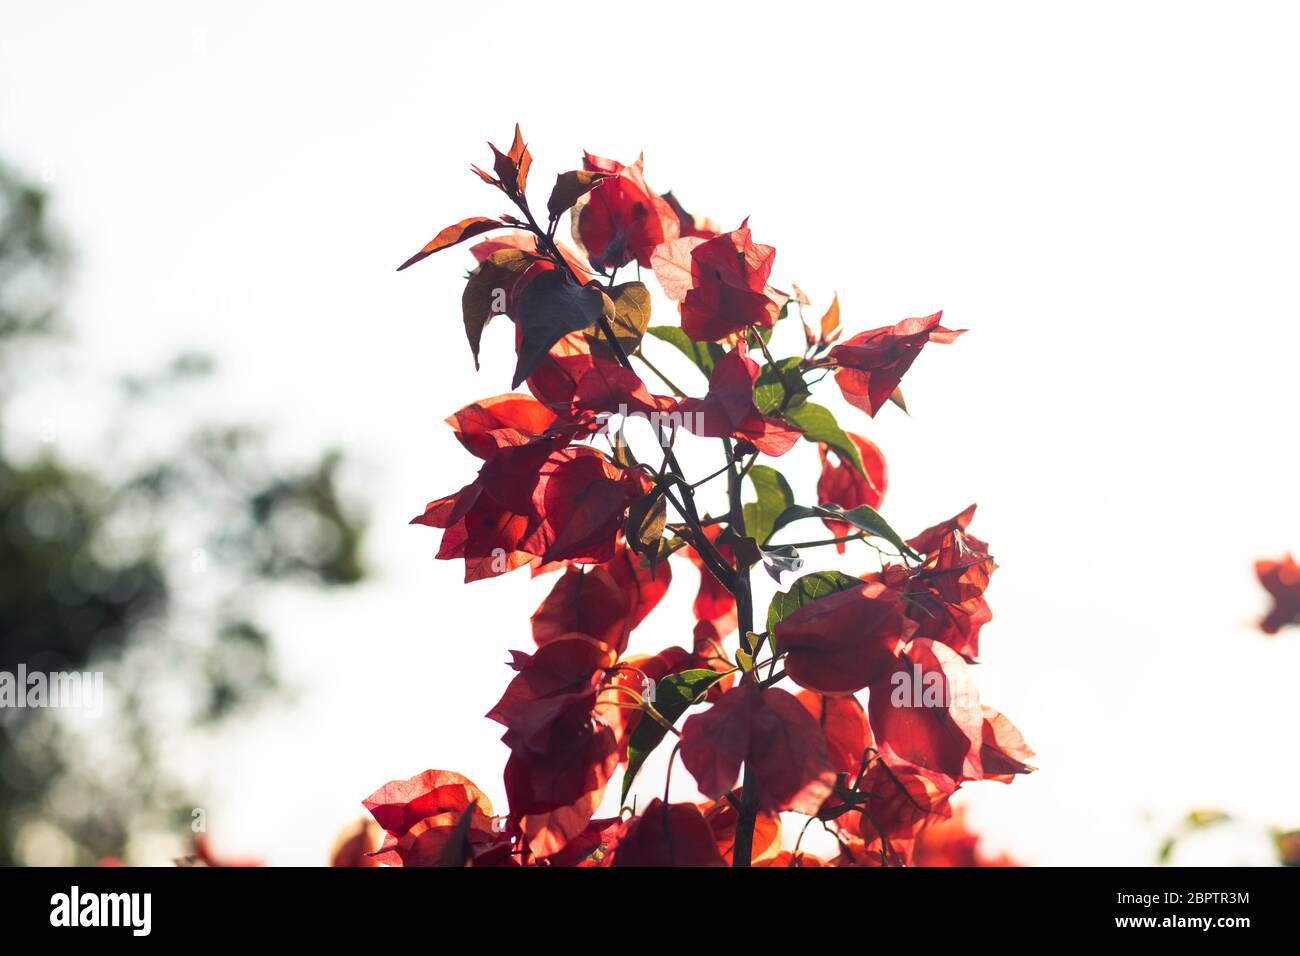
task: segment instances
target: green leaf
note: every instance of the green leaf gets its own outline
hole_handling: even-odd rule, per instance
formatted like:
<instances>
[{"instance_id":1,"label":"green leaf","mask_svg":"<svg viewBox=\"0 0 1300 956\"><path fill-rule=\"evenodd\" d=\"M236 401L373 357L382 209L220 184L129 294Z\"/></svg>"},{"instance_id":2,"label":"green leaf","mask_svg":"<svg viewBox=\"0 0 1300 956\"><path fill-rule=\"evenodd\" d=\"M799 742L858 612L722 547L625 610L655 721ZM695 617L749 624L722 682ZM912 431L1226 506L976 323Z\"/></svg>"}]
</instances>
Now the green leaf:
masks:
<instances>
[{"instance_id":1,"label":"green leaf","mask_svg":"<svg viewBox=\"0 0 1300 956\"><path fill-rule=\"evenodd\" d=\"M828 518L848 524L870 535L883 538L891 543L901 552L919 560L919 557L877 511L864 504L847 511L837 504L822 504L815 506L792 506L779 515L774 524L773 533L795 521L811 517Z\"/></svg>"},{"instance_id":2,"label":"green leaf","mask_svg":"<svg viewBox=\"0 0 1300 956\"><path fill-rule=\"evenodd\" d=\"M656 683L654 707L669 723L673 723L715 683L727 674L702 667L668 675ZM632 783L641 766L666 735L667 730L647 714L643 714L628 742L628 762L622 786L621 803L625 803Z\"/></svg>"},{"instance_id":3,"label":"green leaf","mask_svg":"<svg viewBox=\"0 0 1300 956\"><path fill-rule=\"evenodd\" d=\"M769 635L773 634L777 624L796 610L817 599L844 590L865 584L862 580L836 571L824 571L806 575L795 581L789 591L776 593L770 603L767 614L767 627Z\"/></svg>"},{"instance_id":4,"label":"green leaf","mask_svg":"<svg viewBox=\"0 0 1300 956\"><path fill-rule=\"evenodd\" d=\"M710 376L714 366L725 354L725 349L717 342L697 342L689 337L681 328L674 326L657 326L646 329L647 333L674 346L695 364L706 376Z\"/></svg>"},{"instance_id":5,"label":"green leaf","mask_svg":"<svg viewBox=\"0 0 1300 956\"><path fill-rule=\"evenodd\" d=\"M820 442L829 446L839 455L842 460L850 462L870 482L871 480L865 470L858 447L839 426L832 412L823 406L808 402L804 402L787 410L784 416L804 433L804 438L812 442Z\"/></svg>"},{"instance_id":6,"label":"green leaf","mask_svg":"<svg viewBox=\"0 0 1300 956\"><path fill-rule=\"evenodd\" d=\"M511 387L517 387L531 374L553 346L567 334L587 328L603 314L608 318L613 318L613 302L595 285L581 286L558 269L543 272L526 285L515 308L515 318L522 331L518 361Z\"/></svg>"},{"instance_id":7,"label":"green leaf","mask_svg":"<svg viewBox=\"0 0 1300 956\"><path fill-rule=\"evenodd\" d=\"M798 368L801 360L797 356L778 361L775 365L764 365L755 383L754 394L755 404L763 414L768 415L778 412L785 401L787 390L791 397L783 414L790 416L792 410L804 404L810 392Z\"/></svg>"},{"instance_id":8,"label":"green leaf","mask_svg":"<svg viewBox=\"0 0 1300 956\"><path fill-rule=\"evenodd\" d=\"M756 465L749 471L749 478L757 496L757 501L744 505L743 511L746 534L761 544L766 542L772 532L774 523L780 514L795 503L794 495L785 477L773 467Z\"/></svg>"}]
</instances>

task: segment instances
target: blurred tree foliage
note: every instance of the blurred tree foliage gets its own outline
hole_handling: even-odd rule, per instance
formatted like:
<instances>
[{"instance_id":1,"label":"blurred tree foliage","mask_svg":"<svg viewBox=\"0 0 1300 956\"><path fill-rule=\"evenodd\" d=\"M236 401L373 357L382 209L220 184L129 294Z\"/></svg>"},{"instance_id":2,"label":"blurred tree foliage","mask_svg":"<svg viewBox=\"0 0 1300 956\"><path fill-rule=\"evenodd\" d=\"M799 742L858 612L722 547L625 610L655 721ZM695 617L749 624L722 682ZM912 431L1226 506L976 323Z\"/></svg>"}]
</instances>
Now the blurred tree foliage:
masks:
<instances>
[{"instance_id":1,"label":"blurred tree foliage","mask_svg":"<svg viewBox=\"0 0 1300 956\"><path fill-rule=\"evenodd\" d=\"M106 709L100 720L78 722L59 710L0 708L0 864L22 863L34 829L73 847L78 864L123 854L132 834L146 830L189 834L193 799L159 761L164 737L221 720L253 705L277 686L268 634L258 622L258 606L269 588L295 581L326 588L361 581L363 522L339 494L341 458L337 451L297 466L278 461L265 430L245 423L192 422L164 454L134 451L133 415L170 404L213 372L204 355L182 354L159 372L122 379L105 438L111 454L74 462L56 441L20 456L7 440L6 411L21 391L33 354L61 346L66 330L60 311L69 265L67 247L48 222L45 194L0 163L0 672L104 671Z\"/></svg>"}]
</instances>

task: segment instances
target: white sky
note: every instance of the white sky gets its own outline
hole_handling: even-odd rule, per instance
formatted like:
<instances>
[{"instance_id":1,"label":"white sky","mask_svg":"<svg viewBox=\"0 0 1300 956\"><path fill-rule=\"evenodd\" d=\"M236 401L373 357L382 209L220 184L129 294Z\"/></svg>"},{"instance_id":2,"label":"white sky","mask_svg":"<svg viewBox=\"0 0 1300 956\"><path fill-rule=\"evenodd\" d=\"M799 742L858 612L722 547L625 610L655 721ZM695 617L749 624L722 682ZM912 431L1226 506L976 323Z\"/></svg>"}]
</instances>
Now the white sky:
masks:
<instances>
[{"instance_id":1,"label":"white sky","mask_svg":"<svg viewBox=\"0 0 1300 956\"><path fill-rule=\"evenodd\" d=\"M440 419L468 401L507 390L513 361L507 323L488 329L483 372L474 373L459 321L459 286L469 255L450 251L399 275L393 268L450 221L505 210L467 170L520 121L534 153L535 203L585 149L628 161L644 148L649 183L727 225L749 214L756 239L777 246L775 283L798 282L822 307L836 289L851 332L944 308L947 326L972 330L953 347L930 346L904 382L913 417L886 408L874 422L843 404L829 381L817 397L884 448L892 474L884 514L908 534L979 501L975 527L999 560L978 682L983 700L1010 715L1039 754L1040 773L1012 784L968 787L973 821L995 845L1035 863L1148 863L1165 820L1213 804L1259 821L1297 825L1294 695L1300 640L1260 637L1251 626L1264 607L1251 562L1300 545L1295 429L1297 352L1297 13L1282 3L603 5L520 4L236 5L201 12L170 4L0 4L0 154L48 182L80 257L71 315L98 369L143 366L190 345L212 349L222 361L220 413L273 420L292 454L342 441L363 463L357 489L372 508L376 585L331 599L291 594L273 608L284 668L303 694L187 760L218 847L283 863L318 863L367 792L434 766L467 773L504 806L500 726L481 718L507 682L506 649L530 647L526 617L551 585L522 573L463 587L461 565L431 560L439 534L405 522L475 470ZM683 564L669 599L638 632L635 648L688 642L693 575ZM88 439L76 394L54 393L29 418L53 415L69 440ZM812 497L817 455L804 444L780 463L798 493Z\"/></svg>"}]
</instances>

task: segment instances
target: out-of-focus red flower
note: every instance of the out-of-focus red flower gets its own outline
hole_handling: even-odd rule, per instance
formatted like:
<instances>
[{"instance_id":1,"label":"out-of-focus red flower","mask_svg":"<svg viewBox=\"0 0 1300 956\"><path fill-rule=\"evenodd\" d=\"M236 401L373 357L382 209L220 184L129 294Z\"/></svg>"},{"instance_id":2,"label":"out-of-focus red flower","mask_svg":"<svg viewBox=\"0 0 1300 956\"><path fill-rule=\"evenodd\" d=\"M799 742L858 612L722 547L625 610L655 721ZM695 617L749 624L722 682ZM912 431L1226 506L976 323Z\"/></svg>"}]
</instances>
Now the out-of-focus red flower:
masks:
<instances>
[{"instance_id":1,"label":"out-of-focus red flower","mask_svg":"<svg viewBox=\"0 0 1300 956\"><path fill-rule=\"evenodd\" d=\"M363 818L340 832L336 838L330 854L330 866L337 868L355 868L376 867L383 865L372 855L380 850L383 840L383 829L372 819Z\"/></svg>"},{"instance_id":2,"label":"out-of-focus red flower","mask_svg":"<svg viewBox=\"0 0 1300 956\"><path fill-rule=\"evenodd\" d=\"M1267 634L1275 634L1286 625L1300 623L1300 567L1289 553L1278 561L1263 560L1256 562L1255 571L1261 583L1274 600L1274 606L1260 623L1261 629Z\"/></svg>"},{"instance_id":3,"label":"out-of-focus red flower","mask_svg":"<svg viewBox=\"0 0 1300 956\"><path fill-rule=\"evenodd\" d=\"M742 763L749 763L757 780L758 809L768 812L791 809L812 814L830 793L835 776L826 754L825 740L816 722L793 695L777 688L760 689L748 680L730 689L706 712L689 717L682 728L681 759L704 795L718 799L735 787Z\"/></svg>"},{"instance_id":4,"label":"out-of-focus red flower","mask_svg":"<svg viewBox=\"0 0 1300 956\"><path fill-rule=\"evenodd\" d=\"M620 267L634 261L644 268L650 268L652 252L661 244L677 238L679 227L678 215L665 200L648 188L644 177L642 156L629 166L586 152L584 159L584 169L609 174L575 204L572 214L572 231L574 239L584 251L592 266L599 271Z\"/></svg>"},{"instance_id":5,"label":"out-of-focus red flower","mask_svg":"<svg viewBox=\"0 0 1300 956\"><path fill-rule=\"evenodd\" d=\"M262 861L252 858L244 858L221 856L214 851L209 838L206 833L201 833L194 838L192 855L187 860L181 861L181 865L199 866L219 868L252 868L264 866Z\"/></svg>"},{"instance_id":6,"label":"out-of-focus red flower","mask_svg":"<svg viewBox=\"0 0 1300 956\"><path fill-rule=\"evenodd\" d=\"M746 344L742 341L717 362L711 373L708 394L702 399L688 398L678 402L675 412L681 414L683 427L697 436L718 438L729 437L748 441L765 454L775 456L784 455L799 438L801 433L778 418L761 414L754 401L754 385L759 375L758 363L748 358Z\"/></svg>"},{"instance_id":7,"label":"out-of-focus red flower","mask_svg":"<svg viewBox=\"0 0 1300 956\"><path fill-rule=\"evenodd\" d=\"M836 379L846 400L873 417L894 392L903 377L927 342L950 343L966 330L948 330L939 325L942 311L926 317L907 319L891 327L885 327L858 334L835 346L829 353L830 363L837 368Z\"/></svg>"},{"instance_id":8,"label":"out-of-focus red flower","mask_svg":"<svg viewBox=\"0 0 1300 956\"><path fill-rule=\"evenodd\" d=\"M775 632L779 650L789 651L785 665L788 676L801 687L826 694L849 694L867 687L891 669L901 648L911 637L916 625L907 618L900 592L879 582L867 582L861 586L838 591L810 602L787 616L776 625Z\"/></svg>"},{"instance_id":9,"label":"out-of-focus red flower","mask_svg":"<svg viewBox=\"0 0 1300 956\"><path fill-rule=\"evenodd\" d=\"M728 866L733 866L735 835L739 815L736 809L728 800L706 802L699 807L713 833L716 846ZM761 813L756 816L751 847L751 865L758 865L777 856L781 848L782 829L779 815L772 813Z\"/></svg>"},{"instance_id":10,"label":"out-of-focus red flower","mask_svg":"<svg viewBox=\"0 0 1300 956\"><path fill-rule=\"evenodd\" d=\"M1015 867L1021 865L1006 855L990 856L979 849L980 836L969 829L966 823L964 808L957 808L950 818L937 820L919 831L913 846L912 865L927 867Z\"/></svg>"},{"instance_id":11,"label":"out-of-focus red flower","mask_svg":"<svg viewBox=\"0 0 1300 956\"><path fill-rule=\"evenodd\" d=\"M817 488L819 503L837 503L847 510L863 505L878 509L883 501L888 481L888 471L885 459L879 448L867 438L848 432L848 437L858 449L866 472L865 476L850 462L842 460L839 454L823 443L818 443L822 469ZM824 523L834 537L844 537L852 532L852 525L829 518L822 518ZM838 553L845 553L845 542L839 542L836 546Z\"/></svg>"},{"instance_id":12,"label":"out-of-focus red flower","mask_svg":"<svg viewBox=\"0 0 1300 956\"><path fill-rule=\"evenodd\" d=\"M816 868L825 867L829 865L826 861L819 857L802 851L797 852L784 850L769 858L757 861L753 865L762 867L783 868Z\"/></svg>"}]
</instances>

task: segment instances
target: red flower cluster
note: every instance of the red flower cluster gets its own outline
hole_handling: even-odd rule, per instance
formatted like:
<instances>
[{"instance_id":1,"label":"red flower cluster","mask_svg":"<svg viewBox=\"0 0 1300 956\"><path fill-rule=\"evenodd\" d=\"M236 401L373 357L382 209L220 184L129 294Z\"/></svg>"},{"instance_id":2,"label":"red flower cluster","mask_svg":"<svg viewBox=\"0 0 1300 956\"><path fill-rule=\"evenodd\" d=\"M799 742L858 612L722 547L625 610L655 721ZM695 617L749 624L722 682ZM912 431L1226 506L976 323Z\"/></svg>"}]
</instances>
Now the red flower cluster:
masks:
<instances>
[{"instance_id":1,"label":"red flower cluster","mask_svg":"<svg viewBox=\"0 0 1300 956\"><path fill-rule=\"evenodd\" d=\"M471 217L441 231L405 265L493 229L509 229L471 247L476 262L462 300L466 332L476 361L483 325L500 313L515 322L516 377L532 394L504 394L466 406L447 419L464 448L483 463L472 483L429 504L413 522L444 529L438 559L464 559L467 582L530 566L534 575L561 571L531 620L533 651L513 651L513 677L487 716L504 726L506 813L496 816L486 795L459 774L436 770L386 785L364 802L387 837L369 858L392 865L846 866L975 859L968 836L940 826L960 785L1029 773L1031 752L1010 720L981 702L971 677L981 628L991 617L984 594L995 566L986 544L968 532L975 506L907 540L879 515L889 479L884 455L871 440L842 430L830 411L807 400L816 380L833 373L847 401L874 417L889 400L902 404L899 382L927 342L951 343L960 333L941 328L938 314L841 339L838 297L814 330L802 317L809 300L796 285L793 297L769 285L776 250L753 241L748 222L727 233L646 185L642 158L629 166L587 153L581 167L558 175L541 224L525 196L532 159L518 129L510 151L493 150L493 171L474 170L516 207L498 218ZM706 802L648 801L640 814L595 815L621 769L624 802L647 756L674 735L668 773L678 755ZM692 646L630 653L634 632L663 597L682 557L700 571ZM780 583L804 562L801 551L832 543L841 551L863 539L889 558L859 577L819 571L793 579L756 621L750 574L759 564ZM635 361L653 339L679 350L708 380L703 395L687 396L646 358L642 365L673 394L652 393ZM823 466L812 505L799 505L783 474L757 460L789 454L802 439L816 446ZM784 842L780 814L790 811L822 822L839 840L839 855L822 860ZM678 428L720 442L723 466L698 482L685 476L672 448ZM609 416L634 412L658 419L661 448L639 461ZM647 286L616 280L620 266L650 267L681 321L652 327ZM834 538L786 545L773 541L789 524L815 516ZM792 309L801 315L803 352L778 360L771 352ZM695 490L715 478L727 481L727 509L704 515ZM554 236L567 211L579 250L565 249Z\"/></svg>"},{"instance_id":2,"label":"red flower cluster","mask_svg":"<svg viewBox=\"0 0 1300 956\"><path fill-rule=\"evenodd\" d=\"M1256 575L1273 600L1274 606L1260 623L1261 629L1267 634L1277 634L1285 625L1300 624L1300 567L1288 553L1279 561L1262 560L1255 562Z\"/></svg>"}]
</instances>

